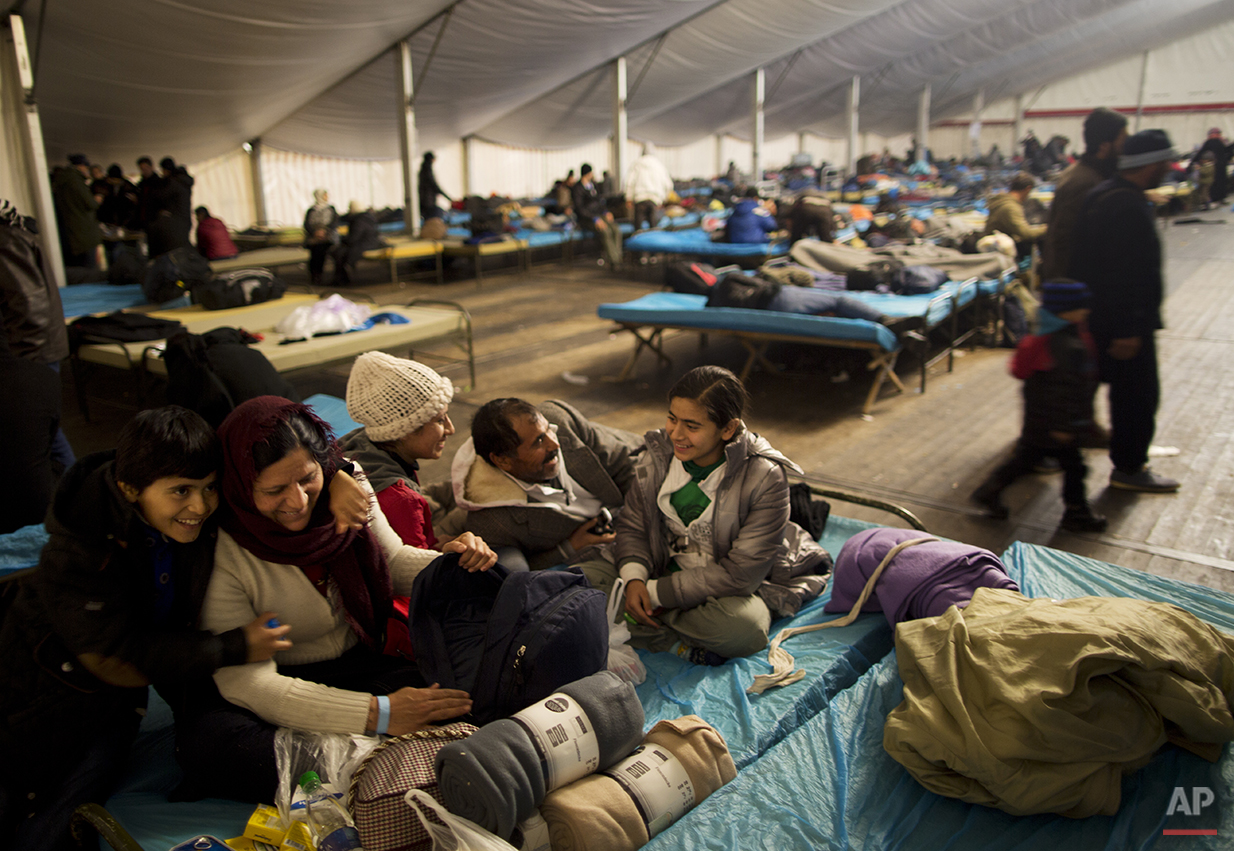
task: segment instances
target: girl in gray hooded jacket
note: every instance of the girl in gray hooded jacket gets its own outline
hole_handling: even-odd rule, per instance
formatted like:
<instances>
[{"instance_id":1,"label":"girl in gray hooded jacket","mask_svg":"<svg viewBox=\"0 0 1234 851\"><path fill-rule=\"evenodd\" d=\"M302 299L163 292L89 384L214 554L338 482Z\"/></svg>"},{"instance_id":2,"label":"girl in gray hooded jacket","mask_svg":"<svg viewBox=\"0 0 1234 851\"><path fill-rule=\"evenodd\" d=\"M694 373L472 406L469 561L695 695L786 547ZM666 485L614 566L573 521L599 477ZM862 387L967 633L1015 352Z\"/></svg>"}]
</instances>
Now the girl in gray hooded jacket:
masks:
<instances>
[{"instance_id":1,"label":"girl in gray hooded jacket","mask_svg":"<svg viewBox=\"0 0 1234 851\"><path fill-rule=\"evenodd\" d=\"M607 590L620 578L625 581L625 610L631 623L632 645L656 651L671 650L697 663L720 664L729 658L751 655L765 648L772 614L761 592L767 585L805 581L812 597L823 589L825 578L803 574L826 573L831 558L803 529L791 523L786 470L801 470L757 435L747 431L741 417L748 395L732 372L717 366L702 366L686 374L670 391L666 427L646 433L646 450L635 469L636 481L616 522L615 565L599 560L582 565L592 584Z\"/></svg>"}]
</instances>

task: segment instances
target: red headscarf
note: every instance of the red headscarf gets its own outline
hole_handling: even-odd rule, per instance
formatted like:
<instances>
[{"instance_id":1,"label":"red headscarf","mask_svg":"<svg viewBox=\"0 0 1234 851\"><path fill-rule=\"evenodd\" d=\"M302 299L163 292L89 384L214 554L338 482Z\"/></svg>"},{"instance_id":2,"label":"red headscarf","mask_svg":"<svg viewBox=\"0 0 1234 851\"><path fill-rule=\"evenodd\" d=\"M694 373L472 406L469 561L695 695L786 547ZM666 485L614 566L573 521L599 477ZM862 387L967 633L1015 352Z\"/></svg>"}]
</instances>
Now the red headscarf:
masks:
<instances>
[{"instance_id":1,"label":"red headscarf","mask_svg":"<svg viewBox=\"0 0 1234 851\"><path fill-rule=\"evenodd\" d=\"M337 533L328 498L319 498L305 530L291 531L257 511L253 497L253 486L261 471L254 468L253 447L265 442L296 413L318 430L329 446L329 456L322 468L324 497L337 470L341 455L328 426L306 406L275 396L263 396L246 401L230 413L218 429L224 452L222 491L228 510L222 513L221 526L246 550L265 561L302 567L321 564L338 589L348 625L366 645L380 649L393 594L389 569L380 545L369 528Z\"/></svg>"}]
</instances>

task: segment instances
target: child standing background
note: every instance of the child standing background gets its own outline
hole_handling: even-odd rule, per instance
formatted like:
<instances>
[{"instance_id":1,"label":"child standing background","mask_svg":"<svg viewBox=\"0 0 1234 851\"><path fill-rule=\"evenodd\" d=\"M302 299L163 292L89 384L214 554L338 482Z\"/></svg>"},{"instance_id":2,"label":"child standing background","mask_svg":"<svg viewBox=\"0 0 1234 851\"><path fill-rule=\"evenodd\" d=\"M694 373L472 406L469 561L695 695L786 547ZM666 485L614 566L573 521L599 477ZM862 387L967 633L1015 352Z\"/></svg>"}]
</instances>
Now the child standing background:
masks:
<instances>
[{"instance_id":1,"label":"child standing background","mask_svg":"<svg viewBox=\"0 0 1234 851\"><path fill-rule=\"evenodd\" d=\"M1071 532L1100 532L1108 526L1106 518L1094 512L1087 502L1085 479L1087 472L1080 449L1086 438L1094 434L1093 401L1098 382L1095 346L1086 326L1092 296L1086 284L1062 278L1043 284L1038 333L1021 339L1011 363L1012 374L1023 381L1024 415L1022 432L1011 458L1002 465L973 493L971 499L984 507L991 518L1005 519L1009 513L1000 495L1017 478L1032 472L1045 457L1056 457L1064 473L1063 495L1065 510L1060 526Z\"/></svg>"}]
</instances>

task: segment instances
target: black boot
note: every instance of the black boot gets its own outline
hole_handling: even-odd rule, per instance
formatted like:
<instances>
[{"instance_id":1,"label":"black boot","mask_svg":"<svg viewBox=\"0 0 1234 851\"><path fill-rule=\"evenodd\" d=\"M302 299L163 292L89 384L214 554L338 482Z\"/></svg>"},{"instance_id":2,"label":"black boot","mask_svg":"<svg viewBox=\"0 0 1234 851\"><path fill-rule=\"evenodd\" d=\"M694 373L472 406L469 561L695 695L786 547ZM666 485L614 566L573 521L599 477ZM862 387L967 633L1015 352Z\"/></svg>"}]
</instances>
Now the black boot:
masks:
<instances>
[{"instance_id":1,"label":"black boot","mask_svg":"<svg viewBox=\"0 0 1234 851\"><path fill-rule=\"evenodd\" d=\"M1001 499L1001 492L993 489L987 485L983 485L971 494L970 499L986 509L986 516L992 519L1002 520L1009 518L1009 510Z\"/></svg>"},{"instance_id":2,"label":"black boot","mask_svg":"<svg viewBox=\"0 0 1234 851\"><path fill-rule=\"evenodd\" d=\"M1107 518L1093 511L1087 503L1077 505L1067 506L1059 526L1064 530L1072 532L1104 532L1109 524Z\"/></svg>"}]
</instances>

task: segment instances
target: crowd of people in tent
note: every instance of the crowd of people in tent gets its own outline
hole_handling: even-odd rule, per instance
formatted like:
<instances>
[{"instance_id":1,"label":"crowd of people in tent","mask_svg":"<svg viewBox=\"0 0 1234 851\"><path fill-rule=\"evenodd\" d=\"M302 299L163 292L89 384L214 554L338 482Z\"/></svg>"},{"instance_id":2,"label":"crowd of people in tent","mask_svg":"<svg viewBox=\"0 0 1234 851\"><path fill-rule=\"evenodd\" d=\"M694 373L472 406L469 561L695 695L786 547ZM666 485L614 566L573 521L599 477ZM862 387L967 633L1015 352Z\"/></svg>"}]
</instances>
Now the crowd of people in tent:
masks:
<instances>
[{"instance_id":1,"label":"crowd of people in tent","mask_svg":"<svg viewBox=\"0 0 1234 851\"><path fill-rule=\"evenodd\" d=\"M282 397L260 396L238 405L215 432L197 413L173 406L140 412L123 430L115 450L62 459L63 475L19 497L47 507L48 542L39 569L21 580L0 628L5 683L0 748L28 772L8 774L0 786L0 840L24 848L66 848L68 815L81 802L106 800L135 736L150 684L175 712L183 799L211 796L269 802L278 779L273 738L278 727L368 735L404 733L469 713L472 695L426 682L409 659L408 598L418 574L445 555L459 571L530 570L573 564L598 589L621 589L633 646L714 666L764 649L772 617L792 612L823 589L831 558L791 512L786 474L800 469L745 425L746 391L734 374L716 365L691 369L669 390L665 425L641 435L606 427L563 402L497 398L479 408L443 482L421 483L418 462L441 457L451 434L452 383L423 364L375 352L357 357L346 388L348 413L362 427L337 439L310 408ZM1084 121L1085 152L1059 175L1046 222L1029 223L1023 207L1037 179L1021 170L989 204L985 235L1007 234L1021 257L1042 253L1039 327L1019 342L1013 372L1024 381L1024 426L1011 457L971 496L994 518L1008 515L1000 494L1015 479L1053 457L1063 470L1064 529L1098 532L1107 524L1087 503L1082 447L1107 446L1113 463L1110 486L1140 492L1173 493L1180 485L1147 466L1159 395L1155 341L1163 295L1161 247L1145 196L1174 170L1177 155L1163 130L1128 133L1124 115L1098 108ZM170 158L139 160L141 182L127 182L117 166L93 174L86 157L75 155L52 178L67 262L90 267L103 226L143 230L158 245L188 246L193 178ZM813 189L778 207L742 186L733 166L725 179L738 196L726 225L730 241L757 242L779 228L830 240L836 222L826 195ZM346 240L338 236L342 218L321 189L303 221L314 284L332 257L336 283L346 283L358 255L381 240L372 212L351 203ZM586 163L552 187L552 209L596 233L610 262L620 261L620 231L602 185ZM627 174L624 194L637 224L653 227L675 187L650 145ZM54 338L40 349L8 333L0 355L33 417L57 350ZM1214 204L1224 202L1231 149L1216 128L1191 160ZM732 294L746 306L801 313L840 313L839 300L807 304L788 287ZM199 205L197 249L229 252L226 227ZM441 218L440 189L428 153L420 170L420 205L426 219ZM1110 384L1110 432L1096 428L1092 407L1098 381ZM871 170L900 167L885 153L864 163Z\"/></svg>"}]
</instances>

